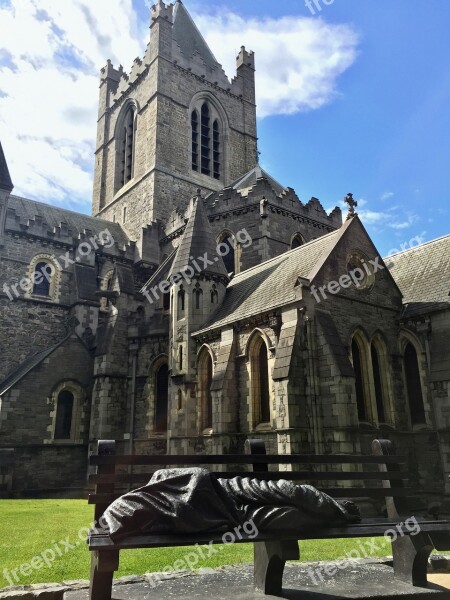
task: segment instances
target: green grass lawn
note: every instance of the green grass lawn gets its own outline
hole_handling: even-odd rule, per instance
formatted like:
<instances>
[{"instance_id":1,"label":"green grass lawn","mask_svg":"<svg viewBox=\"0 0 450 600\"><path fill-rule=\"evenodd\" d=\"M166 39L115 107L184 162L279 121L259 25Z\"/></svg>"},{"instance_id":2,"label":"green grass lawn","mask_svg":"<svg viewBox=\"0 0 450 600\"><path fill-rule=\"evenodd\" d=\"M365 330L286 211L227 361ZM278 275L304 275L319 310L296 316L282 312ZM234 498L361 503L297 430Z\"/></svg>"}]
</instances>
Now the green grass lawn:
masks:
<instances>
[{"instance_id":1,"label":"green grass lawn","mask_svg":"<svg viewBox=\"0 0 450 600\"><path fill-rule=\"evenodd\" d=\"M88 579L90 558L85 539L86 530L92 521L93 509L85 500L0 500L0 588L10 585L5 573L6 568L15 586L33 583L59 582L76 579ZM377 538L378 551L371 550L369 539L306 541L301 543L301 559L305 561L318 560L331 560L345 557L346 553L357 550L363 555L362 547L369 556L384 556L390 554L390 544L383 538ZM123 551L120 555L120 569L116 576L135 575L161 571L186 555L193 548L168 548L162 549ZM251 544L229 545L209 559L198 563L198 567L208 566L212 567L243 562L253 561ZM46 556L50 565L45 565L41 556ZM13 580L15 569L20 581ZM73 548L67 548L67 539ZM62 555L57 555L56 546Z\"/></svg>"}]
</instances>

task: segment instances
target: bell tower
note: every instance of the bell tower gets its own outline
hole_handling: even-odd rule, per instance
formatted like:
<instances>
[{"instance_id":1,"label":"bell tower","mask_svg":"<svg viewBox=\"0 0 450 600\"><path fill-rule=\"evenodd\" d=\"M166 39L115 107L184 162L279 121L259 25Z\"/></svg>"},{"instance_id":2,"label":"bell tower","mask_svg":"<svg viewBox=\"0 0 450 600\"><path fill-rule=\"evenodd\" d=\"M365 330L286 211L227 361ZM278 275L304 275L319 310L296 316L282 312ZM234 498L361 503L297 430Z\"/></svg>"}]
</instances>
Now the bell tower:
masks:
<instances>
[{"instance_id":1,"label":"bell tower","mask_svg":"<svg viewBox=\"0 0 450 600\"><path fill-rule=\"evenodd\" d=\"M241 48L237 60L237 70L234 78L229 80L181 1L174 4L157 3L151 10L150 41L143 59L136 58L129 74L108 62L101 72L97 144L94 175L93 214L101 218L121 223L132 239L138 240L143 227L158 221L164 225L174 209L183 215L191 198L199 187L206 193L221 190L257 164L257 147L254 54Z\"/></svg>"}]
</instances>

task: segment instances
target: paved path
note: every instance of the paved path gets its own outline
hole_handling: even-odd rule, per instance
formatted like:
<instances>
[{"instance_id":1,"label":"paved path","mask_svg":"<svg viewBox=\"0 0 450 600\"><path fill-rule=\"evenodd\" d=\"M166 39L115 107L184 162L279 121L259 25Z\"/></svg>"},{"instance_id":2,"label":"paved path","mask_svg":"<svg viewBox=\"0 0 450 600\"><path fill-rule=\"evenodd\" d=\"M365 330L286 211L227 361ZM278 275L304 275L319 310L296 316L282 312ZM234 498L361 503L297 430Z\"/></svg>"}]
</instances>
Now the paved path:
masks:
<instances>
[{"instance_id":1,"label":"paved path","mask_svg":"<svg viewBox=\"0 0 450 600\"><path fill-rule=\"evenodd\" d=\"M402 600L413 598L423 600L437 597L441 600L450 600L450 590L446 591L441 587L433 589L414 588L404 583L394 580L392 569L384 564L368 562L338 570L333 576L326 575L325 568L326 563L288 564L285 569L283 598L291 600L332 600L345 598L356 599L369 598L373 600L392 597L394 595ZM265 596L254 591L252 587L252 565L241 565L216 569L204 569L198 574L184 574L152 586L150 582L115 586L113 594L113 600L197 600L201 598L241 600L274 599L274 596ZM65 593L64 600L88 600L87 590ZM450 575L431 575L437 583L449 583Z\"/></svg>"}]
</instances>

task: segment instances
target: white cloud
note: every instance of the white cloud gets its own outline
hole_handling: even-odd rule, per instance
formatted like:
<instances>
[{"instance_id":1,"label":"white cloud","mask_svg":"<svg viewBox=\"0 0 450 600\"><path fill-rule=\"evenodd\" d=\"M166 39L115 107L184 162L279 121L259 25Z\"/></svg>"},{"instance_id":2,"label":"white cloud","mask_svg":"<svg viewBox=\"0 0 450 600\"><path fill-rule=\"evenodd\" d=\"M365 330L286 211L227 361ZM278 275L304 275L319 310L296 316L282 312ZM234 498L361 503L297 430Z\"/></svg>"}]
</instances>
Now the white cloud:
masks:
<instances>
[{"instance_id":1,"label":"white cloud","mask_svg":"<svg viewBox=\"0 0 450 600\"><path fill-rule=\"evenodd\" d=\"M380 198L382 201L386 201L387 200L395 195L393 192L388 192L390 191L383 193Z\"/></svg>"},{"instance_id":2,"label":"white cloud","mask_svg":"<svg viewBox=\"0 0 450 600\"><path fill-rule=\"evenodd\" d=\"M406 229L410 227L414 224L419 220L419 216L416 214L412 213L408 213L406 220L395 221L389 223L389 227L398 230Z\"/></svg>"},{"instance_id":3,"label":"white cloud","mask_svg":"<svg viewBox=\"0 0 450 600\"><path fill-rule=\"evenodd\" d=\"M402 211L402 207L398 205L394 205L382 211L378 211L368 208L357 211L362 221L367 225L374 225L381 226L383 229L387 227L399 231L406 229L418 222L419 218L417 214L409 212L405 215ZM368 204L365 200L358 201L360 207Z\"/></svg>"},{"instance_id":4,"label":"white cloud","mask_svg":"<svg viewBox=\"0 0 450 600\"><path fill-rule=\"evenodd\" d=\"M288 114L320 108L330 102L338 96L337 83L338 77L353 64L356 58L359 36L351 26L343 24L331 24L321 19L295 16L276 19L246 19L231 13L212 16L196 15L196 22L229 77L234 75L236 69L235 58L238 50L242 45L255 52L258 114L262 117L277 114Z\"/></svg>"},{"instance_id":5,"label":"white cloud","mask_svg":"<svg viewBox=\"0 0 450 600\"><path fill-rule=\"evenodd\" d=\"M88 211L92 192L92 169L96 126L99 71L109 57L119 63L119 56L127 65L142 52L135 15L128 0L97 0L93 4L83 0L60 2L56 0L12 0L9 4L0 6L0 20L2 27L0 58L0 135L15 187L15 193Z\"/></svg>"},{"instance_id":6,"label":"white cloud","mask_svg":"<svg viewBox=\"0 0 450 600\"><path fill-rule=\"evenodd\" d=\"M109 57L116 66L121 62L127 71L136 56L143 56L148 38L148 22L138 22L131 0L73 0L69 3L58 0L9 0L0 4L1 39L0 56L0 136L15 186L15 193L89 212L92 187L92 172L96 127L99 70ZM287 114L320 108L338 96L337 79L356 59L358 36L350 26L328 24L319 18L287 17L276 19L244 19L230 12L224 17L196 15L196 22L230 76L235 73L235 56L242 43L256 52L259 115Z\"/></svg>"}]
</instances>

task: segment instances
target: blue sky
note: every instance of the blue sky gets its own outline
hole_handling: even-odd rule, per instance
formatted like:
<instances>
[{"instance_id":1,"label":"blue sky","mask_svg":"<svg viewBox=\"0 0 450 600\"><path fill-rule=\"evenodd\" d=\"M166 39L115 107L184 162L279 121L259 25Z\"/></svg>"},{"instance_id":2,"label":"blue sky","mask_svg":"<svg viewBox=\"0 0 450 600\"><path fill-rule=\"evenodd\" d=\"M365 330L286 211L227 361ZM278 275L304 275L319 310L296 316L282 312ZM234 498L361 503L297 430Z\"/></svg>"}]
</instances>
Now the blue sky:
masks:
<instances>
[{"instance_id":1,"label":"blue sky","mask_svg":"<svg viewBox=\"0 0 450 600\"><path fill-rule=\"evenodd\" d=\"M233 76L234 57L241 44L255 50L258 73L259 146L262 166L283 184L294 188L302 201L317 196L327 210L340 203L349 191L360 201L359 213L382 255L396 248L407 247L412 239L429 240L449 233L450 157L450 37L448 33L450 10L449 0L335 0L328 7L320 0L313 16L303 1L230 0L225 3L208 0L186 0L185 4L229 76ZM0 136L9 162L16 193L89 213L99 69L108 57L128 69L134 57L143 54L148 34L149 8L143 0L108 0L59 2L52 0L0 0L0 28L7 33L0 44Z\"/></svg>"}]
</instances>

